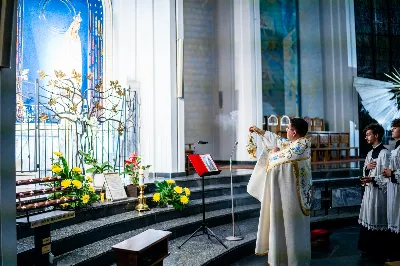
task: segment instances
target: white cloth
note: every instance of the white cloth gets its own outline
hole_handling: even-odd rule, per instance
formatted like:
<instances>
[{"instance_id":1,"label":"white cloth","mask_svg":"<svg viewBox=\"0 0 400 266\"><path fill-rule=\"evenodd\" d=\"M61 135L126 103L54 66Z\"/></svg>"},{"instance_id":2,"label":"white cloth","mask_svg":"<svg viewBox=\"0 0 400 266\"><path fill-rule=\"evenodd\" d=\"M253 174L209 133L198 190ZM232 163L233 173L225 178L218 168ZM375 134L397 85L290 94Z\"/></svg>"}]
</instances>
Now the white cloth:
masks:
<instances>
[{"instance_id":1,"label":"white cloth","mask_svg":"<svg viewBox=\"0 0 400 266\"><path fill-rule=\"evenodd\" d=\"M382 176L382 172L384 168L388 168L390 160L390 152L386 149L382 149L379 154L378 158L375 159L377 164L375 168L370 170L369 176L374 177L377 183L378 187L373 186L372 182L368 184L365 188L358 221L361 225L371 230L388 230L387 215L387 197L386 192L388 181L388 179ZM366 165L371 162L372 158L372 149L367 155L365 162L365 165L363 169L364 176L366 176Z\"/></svg>"},{"instance_id":2,"label":"white cloth","mask_svg":"<svg viewBox=\"0 0 400 266\"><path fill-rule=\"evenodd\" d=\"M247 189L248 193L258 199L261 203L261 207L255 252L259 255L264 255L268 253L268 261L270 265L309 265L311 258L310 225L310 219L309 215L312 193L310 151L310 143L308 139L304 138L291 142L267 131L264 136L263 141L267 149L264 149L257 163L249 182ZM276 146L282 149L274 154L269 151Z\"/></svg>"},{"instance_id":3,"label":"white cloth","mask_svg":"<svg viewBox=\"0 0 400 266\"><path fill-rule=\"evenodd\" d=\"M388 229L396 233L400 233L400 146L395 149L391 151L391 156L389 168L395 173L395 177L398 183L388 182L387 189L387 207Z\"/></svg>"}]
</instances>

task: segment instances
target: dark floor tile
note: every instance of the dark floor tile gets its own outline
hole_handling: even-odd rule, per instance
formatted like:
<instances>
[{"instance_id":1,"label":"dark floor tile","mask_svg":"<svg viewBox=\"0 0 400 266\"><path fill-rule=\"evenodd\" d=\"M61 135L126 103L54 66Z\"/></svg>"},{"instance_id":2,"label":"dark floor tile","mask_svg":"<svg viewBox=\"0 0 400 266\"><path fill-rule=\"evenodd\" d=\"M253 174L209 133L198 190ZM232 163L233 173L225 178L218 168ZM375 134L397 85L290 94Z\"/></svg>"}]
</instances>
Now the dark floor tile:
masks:
<instances>
[{"instance_id":1,"label":"dark floor tile","mask_svg":"<svg viewBox=\"0 0 400 266\"><path fill-rule=\"evenodd\" d=\"M368 266L383 265L383 263L379 263L367 261L360 258L360 253L357 249L357 245L359 234L359 226L347 226L349 227L339 228L331 230L332 234L330 238L330 244L324 247L314 245L312 249L312 257L311 266L362 266ZM263 257L252 255L242 259L231 265L232 266L255 266L268 265L267 260L267 256Z\"/></svg>"}]
</instances>

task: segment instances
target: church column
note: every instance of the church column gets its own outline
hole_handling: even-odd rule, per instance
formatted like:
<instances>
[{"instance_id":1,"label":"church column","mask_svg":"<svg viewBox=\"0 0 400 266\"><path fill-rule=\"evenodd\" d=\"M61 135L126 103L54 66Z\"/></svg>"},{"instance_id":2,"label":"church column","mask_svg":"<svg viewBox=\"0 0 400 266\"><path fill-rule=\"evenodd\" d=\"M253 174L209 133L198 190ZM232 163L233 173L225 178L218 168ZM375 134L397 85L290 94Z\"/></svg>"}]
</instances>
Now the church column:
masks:
<instances>
[{"instance_id":1,"label":"church column","mask_svg":"<svg viewBox=\"0 0 400 266\"><path fill-rule=\"evenodd\" d=\"M325 103L325 120L328 121L328 129L331 131L350 132L350 146L358 146L359 141L358 130L358 95L356 91L353 87L353 79L357 74L356 49L354 18L354 1L350 0L326 1L320 0L321 30L323 68Z\"/></svg>"},{"instance_id":2,"label":"church column","mask_svg":"<svg viewBox=\"0 0 400 266\"><path fill-rule=\"evenodd\" d=\"M143 0L129 1L128 5L122 0L113 1L115 34L114 41L114 51L117 57L114 61L114 76L126 84L136 84L140 99L139 144L139 152L143 157L144 163L152 165L150 172L165 176L184 172L184 157L183 100L176 98L176 41L175 0Z\"/></svg>"},{"instance_id":3,"label":"church column","mask_svg":"<svg viewBox=\"0 0 400 266\"><path fill-rule=\"evenodd\" d=\"M15 194L16 189L15 164L15 146L16 94L16 45L16 16L11 14L16 14L16 6L10 1L2 4L3 10L0 10L0 16L3 22L4 29L0 24L0 29L5 30L1 33L2 43L1 51L3 54L3 61L7 57L6 55L10 50L10 62L3 62L7 64L10 63L10 68L0 68L0 132L0 208L0 265L17 265L17 251L16 215Z\"/></svg>"},{"instance_id":4,"label":"church column","mask_svg":"<svg viewBox=\"0 0 400 266\"><path fill-rule=\"evenodd\" d=\"M320 0L321 30L323 69L325 100L325 118L328 122L329 130L347 132L354 130L354 123L358 124L358 109L357 105L358 97L353 88L353 77L356 76L356 65L354 19L354 4L352 0L326 1ZM354 108L349 111L349 107Z\"/></svg>"},{"instance_id":5,"label":"church column","mask_svg":"<svg viewBox=\"0 0 400 266\"><path fill-rule=\"evenodd\" d=\"M237 109L237 119L236 138L239 143L236 152L236 161L249 161L249 156L246 150L246 146L248 138L248 128L252 125L256 125L262 129L262 94L261 71L260 23L259 16L259 0L234 0L234 8L233 6L234 20L233 28L234 36L234 76L235 98Z\"/></svg>"},{"instance_id":6,"label":"church column","mask_svg":"<svg viewBox=\"0 0 400 266\"><path fill-rule=\"evenodd\" d=\"M174 173L182 174L184 171L184 156L183 115L183 99L176 98L177 94L176 71L176 41L177 37L176 33L175 4L176 0L155 0L153 8L154 18L154 72L153 76L154 82L154 106L152 106L154 113L154 131L148 133L152 134L154 145L154 161L155 165L154 170L158 173ZM178 11L183 12L182 7Z\"/></svg>"}]
</instances>

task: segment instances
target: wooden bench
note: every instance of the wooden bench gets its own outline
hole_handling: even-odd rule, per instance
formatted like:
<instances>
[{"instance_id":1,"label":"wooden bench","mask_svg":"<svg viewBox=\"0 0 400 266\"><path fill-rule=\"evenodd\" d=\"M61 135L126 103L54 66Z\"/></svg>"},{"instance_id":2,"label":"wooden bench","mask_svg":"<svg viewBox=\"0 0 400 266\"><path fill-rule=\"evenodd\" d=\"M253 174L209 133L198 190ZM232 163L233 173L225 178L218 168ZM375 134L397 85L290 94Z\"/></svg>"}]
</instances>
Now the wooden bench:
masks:
<instances>
[{"instance_id":1,"label":"wooden bench","mask_svg":"<svg viewBox=\"0 0 400 266\"><path fill-rule=\"evenodd\" d=\"M149 229L135 236L113 246L112 249L116 252L117 260L117 266L159 266L163 265L163 260L169 255L168 248L168 238L172 233L168 231L163 231L159 230Z\"/></svg>"},{"instance_id":2,"label":"wooden bench","mask_svg":"<svg viewBox=\"0 0 400 266\"><path fill-rule=\"evenodd\" d=\"M316 169L337 169L350 167L352 165L353 168L357 168L361 167L365 159L361 158L350 158L350 159L343 160L345 159L340 160L322 161L312 161L311 165L313 170Z\"/></svg>"},{"instance_id":3,"label":"wooden bench","mask_svg":"<svg viewBox=\"0 0 400 266\"><path fill-rule=\"evenodd\" d=\"M60 204L75 202L77 197L67 197L57 198L57 193L69 190L61 186L62 177L58 176L50 176L39 178L33 173L21 175L17 175L16 186L16 198L17 224L29 224L34 232L34 239L35 247L32 260L38 265L45 266L50 265L49 256L51 249L50 224L75 217L75 212L72 210L57 210ZM46 186L43 184L52 184ZM47 198L52 195L51 199Z\"/></svg>"},{"instance_id":4,"label":"wooden bench","mask_svg":"<svg viewBox=\"0 0 400 266\"><path fill-rule=\"evenodd\" d=\"M400 261L395 261L391 262L386 262L385 261L384 266L400 266Z\"/></svg>"},{"instance_id":5,"label":"wooden bench","mask_svg":"<svg viewBox=\"0 0 400 266\"><path fill-rule=\"evenodd\" d=\"M332 152L336 152L340 154L339 155L338 157L337 155L335 159L340 159L340 155L341 151L345 151L346 155L343 159L346 160L350 159L350 151L353 150L355 151L355 158L358 158L358 147L326 147L322 148L311 148L312 156L312 162L319 161L319 154L323 152L323 161L327 161L331 160L332 154Z\"/></svg>"}]
</instances>

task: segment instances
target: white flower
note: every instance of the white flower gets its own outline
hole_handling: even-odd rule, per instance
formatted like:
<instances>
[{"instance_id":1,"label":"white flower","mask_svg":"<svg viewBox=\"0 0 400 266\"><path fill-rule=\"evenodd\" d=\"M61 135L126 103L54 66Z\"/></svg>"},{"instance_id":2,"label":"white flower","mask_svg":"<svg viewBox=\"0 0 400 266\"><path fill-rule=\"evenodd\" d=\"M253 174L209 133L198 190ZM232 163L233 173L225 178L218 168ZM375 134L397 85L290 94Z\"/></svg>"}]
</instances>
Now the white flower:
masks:
<instances>
[{"instance_id":1,"label":"white flower","mask_svg":"<svg viewBox=\"0 0 400 266\"><path fill-rule=\"evenodd\" d=\"M139 170L139 175L143 175L144 173L144 171L141 167Z\"/></svg>"}]
</instances>

